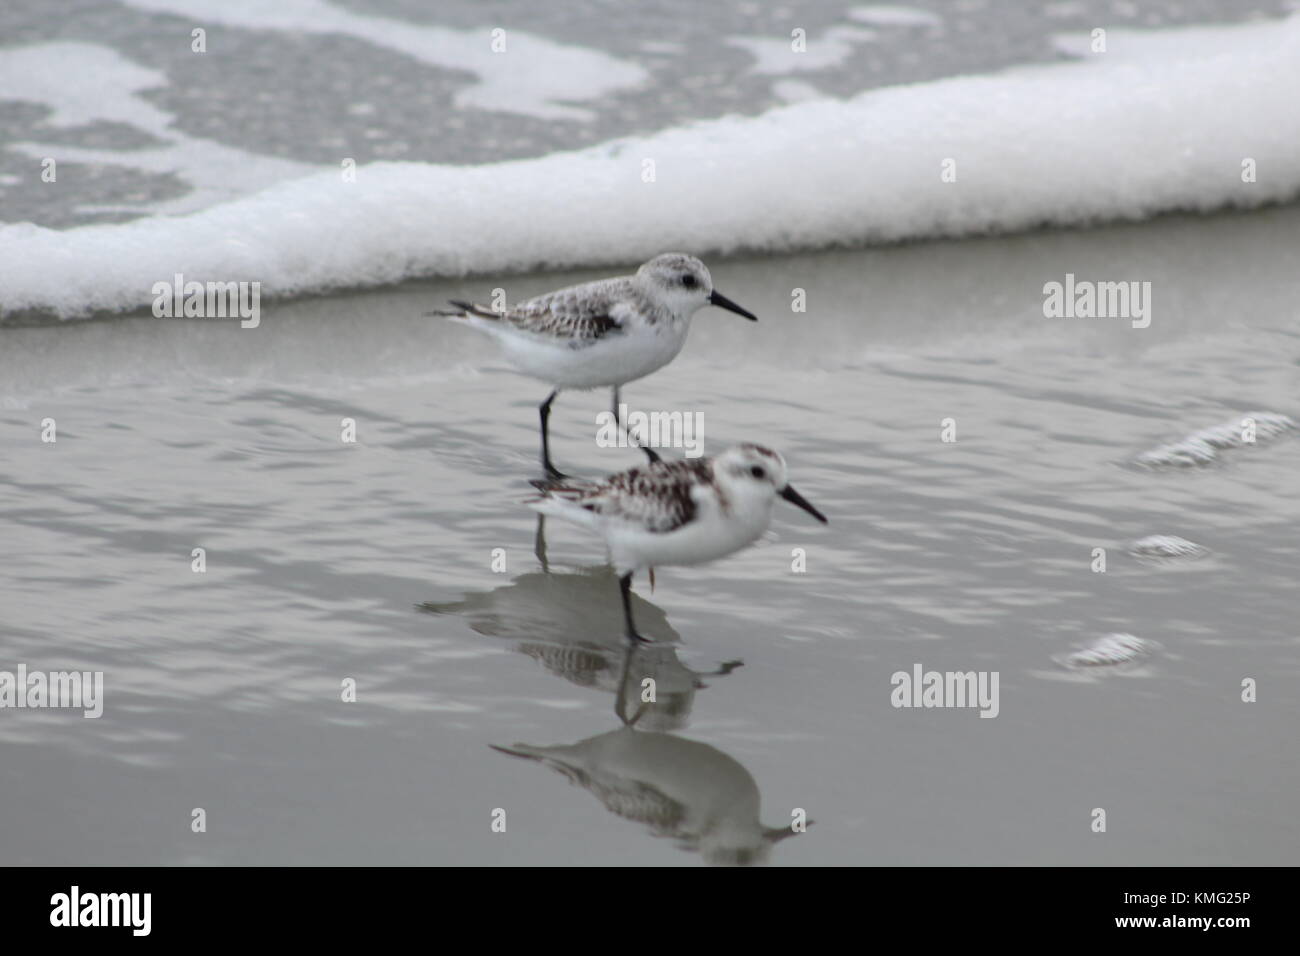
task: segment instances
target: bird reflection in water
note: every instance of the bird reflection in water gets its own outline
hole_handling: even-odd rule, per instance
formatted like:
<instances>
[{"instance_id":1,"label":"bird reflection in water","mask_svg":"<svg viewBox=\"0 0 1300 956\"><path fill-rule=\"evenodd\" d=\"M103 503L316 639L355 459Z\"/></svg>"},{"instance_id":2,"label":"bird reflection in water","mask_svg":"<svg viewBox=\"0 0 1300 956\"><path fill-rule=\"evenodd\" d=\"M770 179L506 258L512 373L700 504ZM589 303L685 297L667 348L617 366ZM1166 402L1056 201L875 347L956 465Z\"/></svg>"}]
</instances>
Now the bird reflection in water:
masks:
<instances>
[{"instance_id":1,"label":"bird reflection in water","mask_svg":"<svg viewBox=\"0 0 1300 956\"><path fill-rule=\"evenodd\" d=\"M774 844L796 833L791 827L765 827L760 820L760 794L755 779L739 762L711 745L641 726L654 716L658 703L643 702L640 690L645 676L657 669L657 664L640 659L658 652L655 648L629 647L625 653L621 688L615 708L623 726L569 745L537 746L519 743L493 748L505 754L535 761L556 771L597 798L612 813L645 826L654 837L672 839L681 849L700 853L707 863L715 865L753 865L768 862Z\"/></svg>"},{"instance_id":2,"label":"bird reflection in water","mask_svg":"<svg viewBox=\"0 0 1300 956\"><path fill-rule=\"evenodd\" d=\"M593 794L610 812L643 825L656 837L667 838L713 865L753 865L768 862L774 844L797 833L790 827L765 827L760 820L760 794L754 777L736 760L712 746L670 733L686 727L698 690L708 687L703 678L726 675L743 663L729 660L708 671L694 671L677 658L680 637L657 606L633 594L639 630L654 643L629 645L617 624L623 617L614 571L608 566L580 568L570 572L552 574L546 553L543 517L539 519L534 549L543 570L521 575L499 589L468 595L459 602L420 604L423 612L462 615L474 631L488 636L515 639L517 649L572 684L613 694L620 728L567 745L537 746L520 743L492 748L502 753L544 764ZM653 701L645 699L648 680L653 680Z\"/></svg>"},{"instance_id":3,"label":"bird reflection in water","mask_svg":"<svg viewBox=\"0 0 1300 956\"><path fill-rule=\"evenodd\" d=\"M457 602L426 602L417 607L427 613L459 615L480 635L514 639L516 650L539 662L547 671L577 686L619 695L628 645L620 629L622 611L615 574L608 566L586 567L563 573L552 573L546 558L543 518L539 517L536 552L543 570L526 573L491 591L469 594ZM634 605L644 633L655 641L646 647L639 678L654 678L659 705L640 723L643 729L666 730L684 727L697 691L706 687L705 679L725 675L743 664L738 660L721 662L709 670L697 671L686 666L676 656L681 640L660 608L634 594Z\"/></svg>"}]
</instances>

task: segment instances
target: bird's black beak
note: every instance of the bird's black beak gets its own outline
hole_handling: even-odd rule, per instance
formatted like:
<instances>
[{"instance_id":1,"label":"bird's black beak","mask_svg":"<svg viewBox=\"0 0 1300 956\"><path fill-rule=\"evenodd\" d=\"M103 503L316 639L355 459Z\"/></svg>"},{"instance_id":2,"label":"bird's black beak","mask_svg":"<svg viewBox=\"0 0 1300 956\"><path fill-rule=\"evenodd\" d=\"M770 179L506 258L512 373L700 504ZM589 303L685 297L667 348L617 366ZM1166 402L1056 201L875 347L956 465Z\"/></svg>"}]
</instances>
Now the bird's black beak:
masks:
<instances>
[{"instance_id":1,"label":"bird's black beak","mask_svg":"<svg viewBox=\"0 0 1300 956\"><path fill-rule=\"evenodd\" d=\"M791 485L787 484L784 490L779 493L781 497L809 513L823 524L827 524L828 520L823 514L794 489Z\"/></svg>"},{"instance_id":2,"label":"bird's black beak","mask_svg":"<svg viewBox=\"0 0 1300 956\"><path fill-rule=\"evenodd\" d=\"M715 291L710 294L710 303L715 306L725 309L740 315L752 321L757 321L757 316L748 311Z\"/></svg>"}]
</instances>

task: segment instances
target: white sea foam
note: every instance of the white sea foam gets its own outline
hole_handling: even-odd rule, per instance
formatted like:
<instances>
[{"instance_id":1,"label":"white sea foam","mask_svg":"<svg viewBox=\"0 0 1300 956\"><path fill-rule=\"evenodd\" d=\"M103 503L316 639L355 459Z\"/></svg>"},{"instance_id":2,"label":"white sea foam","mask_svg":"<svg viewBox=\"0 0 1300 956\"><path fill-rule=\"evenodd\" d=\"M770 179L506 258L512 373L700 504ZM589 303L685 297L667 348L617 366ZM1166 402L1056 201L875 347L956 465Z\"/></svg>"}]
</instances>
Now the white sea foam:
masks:
<instances>
[{"instance_id":1,"label":"white sea foam","mask_svg":"<svg viewBox=\"0 0 1300 956\"><path fill-rule=\"evenodd\" d=\"M820 35L806 38L806 46L796 49L790 36L741 36L729 38L726 43L746 50L756 59L751 72L760 75L785 76L797 73L821 71L840 64L854 54L860 44L871 42L877 36L874 31L848 26L838 26L829 29Z\"/></svg>"},{"instance_id":2,"label":"white sea foam","mask_svg":"<svg viewBox=\"0 0 1300 956\"><path fill-rule=\"evenodd\" d=\"M186 194L175 199L151 203L123 196L114 207L94 207L96 211L110 209L127 212L186 213L254 192L280 182L319 172L319 167L276 157L261 156L207 139L186 135L174 126L175 116L152 104L142 93L166 86L166 74L133 62L108 47L80 42L55 42L0 49L0 97L38 103L51 109L44 124L61 130L98 122L128 125L160 141L160 145L141 149L87 148L40 142L9 142L6 147L37 160L52 156L60 163L106 164L159 173L172 173L191 188Z\"/></svg>"},{"instance_id":3,"label":"white sea foam","mask_svg":"<svg viewBox=\"0 0 1300 956\"><path fill-rule=\"evenodd\" d=\"M968 234L1141 217L1173 209L1204 211L1290 199L1300 192L1300 16L1286 20L1184 30L1178 43L1164 34L1111 30L1108 43L1116 55L872 91L846 101L814 100L780 108L757 117L729 117L568 153L471 168L382 162L361 168L351 184L334 171L292 181L189 215L57 231L20 223L0 227L0 309L42 309L67 317L147 306L153 284L178 272L202 281L261 280L264 297L387 283L410 277L633 263L674 248L705 255ZM1259 181L1243 183L1240 166L1246 157L1255 160ZM942 163L955 159L957 182L941 181ZM654 182L643 181L646 159L654 160Z\"/></svg>"},{"instance_id":4,"label":"white sea foam","mask_svg":"<svg viewBox=\"0 0 1300 956\"><path fill-rule=\"evenodd\" d=\"M1131 542L1128 547L1129 553L1143 559L1160 562L1177 559L1190 560L1199 560L1209 554L1209 548L1176 535L1151 535Z\"/></svg>"},{"instance_id":5,"label":"white sea foam","mask_svg":"<svg viewBox=\"0 0 1300 956\"><path fill-rule=\"evenodd\" d=\"M1098 638L1086 645L1058 658L1057 662L1070 669L1120 666L1133 664L1146 658L1158 647L1155 643L1127 633L1111 633Z\"/></svg>"},{"instance_id":6,"label":"white sea foam","mask_svg":"<svg viewBox=\"0 0 1300 956\"><path fill-rule=\"evenodd\" d=\"M1156 470L1205 466L1217 460L1221 451L1270 442L1296 430L1297 423L1289 416L1265 411L1250 411L1237 418L1198 431L1178 441L1153 448L1136 456L1134 463L1140 467Z\"/></svg>"},{"instance_id":7,"label":"white sea foam","mask_svg":"<svg viewBox=\"0 0 1300 956\"><path fill-rule=\"evenodd\" d=\"M849 9L848 14L850 18L875 25L898 27L932 27L940 25L942 21L938 16L930 12L906 7L883 5L874 5Z\"/></svg>"},{"instance_id":8,"label":"white sea foam","mask_svg":"<svg viewBox=\"0 0 1300 956\"><path fill-rule=\"evenodd\" d=\"M619 60L602 52L562 44L518 30L501 28L453 29L355 13L323 0L123 0L127 5L152 12L174 14L197 26L216 24L240 28L344 35L440 68L473 74L477 81L455 94L457 106L522 114L542 118L584 121L591 117L590 111L573 104L597 100L609 93L639 86L648 81L648 73L640 65ZM492 48L492 29L501 29L497 51Z\"/></svg>"}]
</instances>

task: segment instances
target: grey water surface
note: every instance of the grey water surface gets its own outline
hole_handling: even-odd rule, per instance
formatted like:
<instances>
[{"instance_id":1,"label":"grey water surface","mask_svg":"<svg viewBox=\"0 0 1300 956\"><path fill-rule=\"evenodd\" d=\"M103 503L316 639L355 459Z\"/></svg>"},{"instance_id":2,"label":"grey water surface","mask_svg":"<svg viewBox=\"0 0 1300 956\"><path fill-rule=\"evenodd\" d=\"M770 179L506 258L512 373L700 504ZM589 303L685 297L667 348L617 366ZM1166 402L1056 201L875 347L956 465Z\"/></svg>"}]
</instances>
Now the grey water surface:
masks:
<instances>
[{"instance_id":1,"label":"grey water surface","mask_svg":"<svg viewBox=\"0 0 1300 956\"><path fill-rule=\"evenodd\" d=\"M1300 846L1298 547L1300 444L1293 432L1230 448L1200 467L1138 468L1141 453L1255 411L1300 417L1297 208L1088 230L710 263L719 289L761 316L756 326L714 309L700 314L681 358L623 393L634 409L701 412L707 452L757 439L785 453L795 485L831 518L825 528L780 502L769 541L706 569L659 569L655 589L637 582L638 618L657 644L631 656L622 642L617 589L596 539L551 520L539 561L528 479L536 476L536 407L546 388L504 369L488 341L422 313L449 297L525 297L591 273L490 277L264 305L261 325L139 317L0 330L0 668L103 670L104 716L57 710L0 711L0 863L805 864L1295 864ZM1152 281L1152 321L1045 318L1043 285L1071 273ZM999 712L891 707L891 675L914 667L1000 674ZM552 419L556 458L585 477L635 465L639 454L594 442L606 393L564 393ZM1130 633L1156 648L1135 666L1067 669L1060 658L1110 633ZM1133 540L1176 534L1208 550L1199 560L1153 561L1127 553ZM655 677L657 702L640 707L643 677ZM797 810L814 821L805 834L789 833ZM806 290L807 312L792 312L792 288ZM191 832L193 809L206 810L207 832ZM1106 810L1107 832L1092 832L1093 809ZM1245 678L1257 681L1258 701L1241 701ZM193 549L206 549L206 572L192 571ZM57 442L40 440L45 419L56 422Z\"/></svg>"}]
</instances>

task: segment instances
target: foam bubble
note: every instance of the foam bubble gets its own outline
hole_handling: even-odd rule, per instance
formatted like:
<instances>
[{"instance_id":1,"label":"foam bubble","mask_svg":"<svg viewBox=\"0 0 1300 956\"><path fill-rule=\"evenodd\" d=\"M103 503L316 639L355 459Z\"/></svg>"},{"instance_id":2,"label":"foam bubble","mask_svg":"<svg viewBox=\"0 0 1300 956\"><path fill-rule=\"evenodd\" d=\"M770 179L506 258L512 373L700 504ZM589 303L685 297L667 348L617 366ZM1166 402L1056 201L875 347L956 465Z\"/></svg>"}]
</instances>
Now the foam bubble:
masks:
<instances>
[{"instance_id":1,"label":"foam bubble","mask_svg":"<svg viewBox=\"0 0 1300 956\"><path fill-rule=\"evenodd\" d=\"M1187 539L1173 535L1151 535L1131 542L1127 549L1133 556L1157 561L1178 559L1193 560L1202 558L1209 554L1209 549Z\"/></svg>"},{"instance_id":2,"label":"foam bubble","mask_svg":"<svg viewBox=\"0 0 1300 956\"><path fill-rule=\"evenodd\" d=\"M1156 644L1128 633L1113 633L1105 635L1058 659L1059 663L1070 669L1105 667L1114 667L1134 664L1148 657L1156 648Z\"/></svg>"},{"instance_id":3,"label":"foam bubble","mask_svg":"<svg viewBox=\"0 0 1300 956\"><path fill-rule=\"evenodd\" d=\"M850 18L858 21L880 26L899 27L938 27L942 21L938 16L930 12L906 7L883 5L873 5L852 8L847 12Z\"/></svg>"},{"instance_id":4,"label":"foam bubble","mask_svg":"<svg viewBox=\"0 0 1300 956\"><path fill-rule=\"evenodd\" d=\"M1219 459L1219 451L1240 448L1253 443L1246 440L1248 423L1253 423L1254 444L1267 443L1295 430L1296 422L1288 416L1269 412L1254 411L1245 413L1241 417L1200 430L1179 441L1159 446L1135 456L1134 463L1141 467L1156 470L1205 466Z\"/></svg>"}]
</instances>

